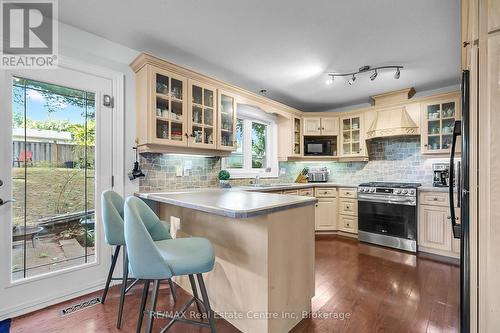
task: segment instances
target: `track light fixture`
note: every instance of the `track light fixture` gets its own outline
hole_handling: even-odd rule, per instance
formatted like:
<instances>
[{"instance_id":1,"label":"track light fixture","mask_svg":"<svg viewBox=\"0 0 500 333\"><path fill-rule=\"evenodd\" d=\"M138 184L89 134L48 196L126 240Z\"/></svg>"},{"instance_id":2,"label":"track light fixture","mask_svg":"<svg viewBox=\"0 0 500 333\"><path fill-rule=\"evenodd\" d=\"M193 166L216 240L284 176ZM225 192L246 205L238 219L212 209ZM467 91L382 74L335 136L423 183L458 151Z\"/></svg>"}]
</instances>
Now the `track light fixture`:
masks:
<instances>
[{"instance_id":1,"label":"track light fixture","mask_svg":"<svg viewBox=\"0 0 500 333\"><path fill-rule=\"evenodd\" d=\"M400 70L404 67L399 65L393 65L373 67L365 65L361 67L356 71L345 73L335 73L331 72L327 73L328 77L327 84L332 84L335 77L353 76L347 81L349 85L352 85L356 79L355 75L360 74L371 71L373 71L372 75L370 76L370 80L373 81L377 78L378 74L378 70L392 69L396 69L394 76L395 79L400 79Z\"/></svg>"},{"instance_id":2,"label":"track light fixture","mask_svg":"<svg viewBox=\"0 0 500 333\"><path fill-rule=\"evenodd\" d=\"M355 75L353 74L352 73L352 78L348 80L348 84L351 85L353 84L356 79Z\"/></svg>"},{"instance_id":3,"label":"track light fixture","mask_svg":"<svg viewBox=\"0 0 500 333\"><path fill-rule=\"evenodd\" d=\"M395 79L399 79L400 77L400 70L398 67L394 76Z\"/></svg>"}]
</instances>

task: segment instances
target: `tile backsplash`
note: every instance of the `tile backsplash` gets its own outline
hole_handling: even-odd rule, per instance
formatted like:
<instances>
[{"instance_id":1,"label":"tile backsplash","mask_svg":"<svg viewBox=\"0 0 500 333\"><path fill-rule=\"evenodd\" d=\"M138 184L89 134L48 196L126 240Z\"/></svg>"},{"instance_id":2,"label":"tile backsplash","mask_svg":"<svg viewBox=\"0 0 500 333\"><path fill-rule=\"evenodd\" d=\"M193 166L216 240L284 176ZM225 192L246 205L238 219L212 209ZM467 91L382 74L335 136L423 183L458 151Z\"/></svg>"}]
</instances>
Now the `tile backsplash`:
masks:
<instances>
[{"instance_id":1,"label":"tile backsplash","mask_svg":"<svg viewBox=\"0 0 500 333\"><path fill-rule=\"evenodd\" d=\"M425 157L420 154L420 137L403 137L397 138L376 139L366 142L369 154L369 162L279 162L279 168L286 171L277 178L269 179L261 179L261 182L293 182L298 174L304 167L317 166L326 166L330 171L329 181L341 183L354 184L370 181L391 181L418 182L428 185L432 182L432 164L436 162L442 162L447 160ZM214 187L218 186L217 175L221 168L221 159L217 157L201 157L197 156L145 153L140 156L141 167L147 176L139 180L140 191L152 191L204 187ZM231 181L232 185L249 184L249 179L236 179Z\"/></svg>"}]
</instances>

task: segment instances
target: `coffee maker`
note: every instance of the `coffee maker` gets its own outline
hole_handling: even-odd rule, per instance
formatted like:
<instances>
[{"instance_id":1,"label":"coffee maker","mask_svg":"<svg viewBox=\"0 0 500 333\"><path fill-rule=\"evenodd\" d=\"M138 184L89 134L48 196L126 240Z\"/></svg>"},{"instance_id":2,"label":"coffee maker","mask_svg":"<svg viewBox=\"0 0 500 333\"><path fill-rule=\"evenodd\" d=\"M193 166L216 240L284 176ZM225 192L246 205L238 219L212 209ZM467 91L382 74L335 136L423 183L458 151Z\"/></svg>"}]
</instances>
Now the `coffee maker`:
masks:
<instances>
[{"instance_id":1,"label":"coffee maker","mask_svg":"<svg viewBox=\"0 0 500 333\"><path fill-rule=\"evenodd\" d=\"M450 167L449 163L436 163L432 165L433 173L433 186L436 187L449 187L449 179Z\"/></svg>"}]
</instances>

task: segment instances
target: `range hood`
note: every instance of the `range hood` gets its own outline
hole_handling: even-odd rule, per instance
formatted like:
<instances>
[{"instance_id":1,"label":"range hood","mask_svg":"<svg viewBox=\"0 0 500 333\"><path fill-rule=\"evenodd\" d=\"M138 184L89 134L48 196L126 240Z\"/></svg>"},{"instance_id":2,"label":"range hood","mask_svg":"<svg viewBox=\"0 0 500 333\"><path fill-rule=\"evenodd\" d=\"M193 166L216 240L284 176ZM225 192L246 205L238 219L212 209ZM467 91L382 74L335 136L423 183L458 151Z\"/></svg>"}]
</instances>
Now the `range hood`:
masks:
<instances>
[{"instance_id":1,"label":"range hood","mask_svg":"<svg viewBox=\"0 0 500 333\"><path fill-rule=\"evenodd\" d=\"M406 136L419 135L419 127L412 118L404 105L408 106L408 102L416 93L414 88L407 88L400 90L382 94L371 97L376 107L380 107L371 118L372 118L371 124L367 118L367 124L369 124L368 130L366 134L366 139L400 136ZM410 106L413 115L415 113L414 106Z\"/></svg>"},{"instance_id":2,"label":"range hood","mask_svg":"<svg viewBox=\"0 0 500 333\"><path fill-rule=\"evenodd\" d=\"M376 111L376 114L366 134L366 138L367 140L375 138L391 137L396 136L404 136L419 135L419 127L413 120L403 105L398 107L390 108Z\"/></svg>"}]
</instances>

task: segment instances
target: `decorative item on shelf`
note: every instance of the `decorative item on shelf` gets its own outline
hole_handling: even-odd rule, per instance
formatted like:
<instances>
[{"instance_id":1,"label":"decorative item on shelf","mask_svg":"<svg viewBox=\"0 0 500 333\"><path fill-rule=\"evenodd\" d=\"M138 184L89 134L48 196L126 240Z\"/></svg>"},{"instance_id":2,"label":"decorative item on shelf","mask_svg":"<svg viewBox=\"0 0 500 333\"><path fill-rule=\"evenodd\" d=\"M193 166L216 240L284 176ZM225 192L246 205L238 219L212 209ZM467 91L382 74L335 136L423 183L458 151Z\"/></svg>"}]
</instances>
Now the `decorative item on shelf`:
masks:
<instances>
[{"instance_id":1,"label":"decorative item on shelf","mask_svg":"<svg viewBox=\"0 0 500 333\"><path fill-rule=\"evenodd\" d=\"M156 88L157 93L166 94L168 94L168 85L164 83L158 82L157 81Z\"/></svg>"},{"instance_id":2,"label":"decorative item on shelf","mask_svg":"<svg viewBox=\"0 0 500 333\"><path fill-rule=\"evenodd\" d=\"M356 75L365 73L370 71L374 71L370 77L371 81L373 81L376 79L379 70L390 69L395 69L396 71L394 75L395 80L400 78L400 70L404 67L399 65L393 65L373 67L366 65L359 68L358 71L355 71L344 73L327 72L328 77L327 84L333 84L335 77L343 77L348 76L352 77L348 81L348 85L352 85L356 79Z\"/></svg>"},{"instance_id":3,"label":"decorative item on shelf","mask_svg":"<svg viewBox=\"0 0 500 333\"><path fill-rule=\"evenodd\" d=\"M229 182L230 177L230 173L226 170L221 170L218 174L219 184L221 188L230 188L231 186Z\"/></svg>"},{"instance_id":4,"label":"decorative item on shelf","mask_svg":"<svg viewBox=\"0 0 500 333\"><path fill-rule=\"evenodd\" d=\"M133 169L132 171L128 173L128 177L131 181L137 178L141 177L145 177L145 175L140 168L140 166L138 160L138 155L137 146L133 147L134 151L135 149L135 160L134 164ZM136 143L137 145L137 141L136 139Z\"/></svg>"}]
</instances>

